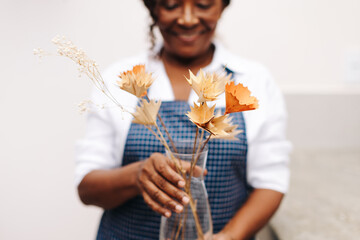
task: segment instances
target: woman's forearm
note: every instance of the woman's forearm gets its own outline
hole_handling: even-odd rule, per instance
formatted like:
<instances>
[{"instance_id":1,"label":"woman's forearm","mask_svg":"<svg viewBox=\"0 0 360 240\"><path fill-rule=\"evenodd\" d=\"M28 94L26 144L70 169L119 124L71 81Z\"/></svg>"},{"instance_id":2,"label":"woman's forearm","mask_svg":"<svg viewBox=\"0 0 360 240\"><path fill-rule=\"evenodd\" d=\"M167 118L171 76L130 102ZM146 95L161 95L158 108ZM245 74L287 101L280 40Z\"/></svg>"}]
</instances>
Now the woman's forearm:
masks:
<instances>
[{"instance_id":1,"label":"woman's forearm","mask_svg":"<svg viewBox=\"0 0 360 240\"><path fill-rule=\"evenodd\" d=\"M230 239L239 240L243 240L251 238L258 231L266 224L278 208L283 197L283 194L279 192L267 189L255 189L250 195L247 201L242 207L229 222L221 232L228 235Z\"/></svg>"},{"instance_id":2,"label":"woman's forearm","mask_svg":"<svg viewBox=\"0 0 360 240\"><path fill-rule=\"evenodd\" d=\"M139 194L140 193L136 183L137 174L140 166L141 162L136 162L120 168L109 170L95 170L91 172L86 175L78 186L78 190L79 196L82 202L87 205L95 205L101 207L105 209L110 209L120 205Z\"/></svg>"}]
</instances>

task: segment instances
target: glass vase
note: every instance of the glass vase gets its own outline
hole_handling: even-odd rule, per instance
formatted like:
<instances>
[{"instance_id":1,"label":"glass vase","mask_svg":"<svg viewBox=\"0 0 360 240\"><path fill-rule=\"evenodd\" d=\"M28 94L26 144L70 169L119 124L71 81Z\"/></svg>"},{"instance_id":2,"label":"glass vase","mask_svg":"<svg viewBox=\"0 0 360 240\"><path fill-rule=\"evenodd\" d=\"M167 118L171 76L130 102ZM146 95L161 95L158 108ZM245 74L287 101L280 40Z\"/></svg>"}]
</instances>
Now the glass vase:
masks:
<instances>
[{"instance_id":1,"label":"glass vase","mask_svg":"<svg viewBox=\"0 0 360 240\"><path fill-rule=\"evenodd\" d=\"M193 240L211 240L213 231L212 226L212 221L206 188L205 189L204 176L204 172L206 164L208 150L207 146L202 147L203 142L199 143L190 141L174 142L176 150L166 151L167 157L178 162L177 166L183 170L179 172L186 178L185 180L186 184L183 190L189 195L190 201L188 205L184 206L184 210L180 213L173 212L170 218L162 217L161 219L160 234L160 240ZM193 166L193 172L187 167L187 171L185 171L186 166Z\"/></svg>"}]
</instances>

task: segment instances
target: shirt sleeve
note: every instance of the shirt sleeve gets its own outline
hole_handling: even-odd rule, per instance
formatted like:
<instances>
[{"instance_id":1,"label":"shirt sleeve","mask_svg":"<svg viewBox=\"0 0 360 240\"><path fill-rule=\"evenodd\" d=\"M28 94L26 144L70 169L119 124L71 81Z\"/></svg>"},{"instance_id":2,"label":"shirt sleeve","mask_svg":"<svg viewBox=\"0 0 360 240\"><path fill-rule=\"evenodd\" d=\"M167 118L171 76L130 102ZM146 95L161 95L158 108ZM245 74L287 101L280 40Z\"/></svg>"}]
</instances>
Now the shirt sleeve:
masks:
<instances>
[{"instance_id":1,"label":"shirt sleeve","mask_svg":"<svg viewBox=\"0 0 360 240\"><path fill-rule=\"evenodd\" d=\"M114 151L114 147L116 138L115 134L114 125L109 110L109 101L104 97L102 92L94 88L91 100L92 104L86 117L86 133L84 137L76 143L76 157L75 161L76 165L75 170L75 184L78 185L86 174L96 169L111 169L117 165ZM101 109L94 104L105 104L105 108Z\"/></svg>"},{"instance_id":2,"label":"shirt sleeve","mask_svg":"<svg viewBox=\"0 0 360 240\"><path fill-rule=\"evenodd\" d=\"M94 170L99 169L111 169L122 166L122 157L126 142L126 137L131 123L132 117L129 113L124 112L114 103L100 90L94 87L91 96L92 106L86 116L86 123L85 136L76 143L75 160L75 182L76 186L81 182L85 175ZM119 80L118 76L120 72L130 69L136 64L144 61L145 54L132 58L119 61L111 65L103 72L102 76L108 89L119 104L127 110L135 109L137 102L137 98L129 93L121 90L115 83Z\"/></svg>"},{"instance_id":3,"label":"shirt sleeve","mask_svg":"<svg viewBox=\"0 0 360 240\"><path fill-rule=\"evenodd\" d=\"M254 188L269 189L284 193L287 191L289 183L289 176L290 174L288 166L289 160L289 154L292 148L290 143L286 138L287 113L283 96L279 89L268 72L264 71L262 75L264 81L260 91L255 91L254 97L259 93L259 109L244 113L247 117L246 124L249 129L248 134L248 147L247 180L250 185Z\"/></svg>"}]
</instances>

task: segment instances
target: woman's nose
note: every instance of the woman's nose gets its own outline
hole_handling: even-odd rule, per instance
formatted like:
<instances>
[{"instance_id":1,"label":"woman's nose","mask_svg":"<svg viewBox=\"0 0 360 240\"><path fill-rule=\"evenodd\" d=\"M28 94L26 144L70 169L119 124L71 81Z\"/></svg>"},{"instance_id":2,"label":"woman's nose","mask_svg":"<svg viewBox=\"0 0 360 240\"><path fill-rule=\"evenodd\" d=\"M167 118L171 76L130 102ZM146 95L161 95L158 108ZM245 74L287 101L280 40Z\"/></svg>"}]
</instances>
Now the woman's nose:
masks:
<instances>
[{"instance_id":1,"label":"woman's nose","mask_svg":"<svg viewBox=\"0 0 360 240\"><path fill-rule=\"evenodd\" d=\"M177 23L186 27L191 27L198 24L199 23L199 19L194 11L195 9L193 8L195 7L190 4L184 4L182 13L177 20Z\"/></svg>"}]
</instances>

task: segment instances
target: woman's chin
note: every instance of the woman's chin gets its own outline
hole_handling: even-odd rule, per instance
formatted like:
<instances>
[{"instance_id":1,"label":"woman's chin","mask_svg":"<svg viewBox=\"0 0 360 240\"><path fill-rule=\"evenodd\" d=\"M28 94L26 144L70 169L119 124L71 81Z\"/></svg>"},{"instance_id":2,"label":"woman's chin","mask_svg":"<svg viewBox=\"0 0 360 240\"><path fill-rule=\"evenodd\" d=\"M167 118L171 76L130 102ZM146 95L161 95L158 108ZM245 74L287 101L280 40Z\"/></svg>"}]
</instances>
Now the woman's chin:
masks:
<instances>
[{"instance_id":1,"label":"woman's chin","mask_svg":"<svg viewBox=\"0 0 360 240\"><path fill-rule=\"evenodd\" d=\"M172 56L173 55L180 59L185 59L183 60L189 59L189 60L200 57L208 52L206 50L210 48L205 49L205 50L190 46L185 46L180 48L179 47L175 50L177 51L172 52Z\"/></svg>"}]
</instances>

